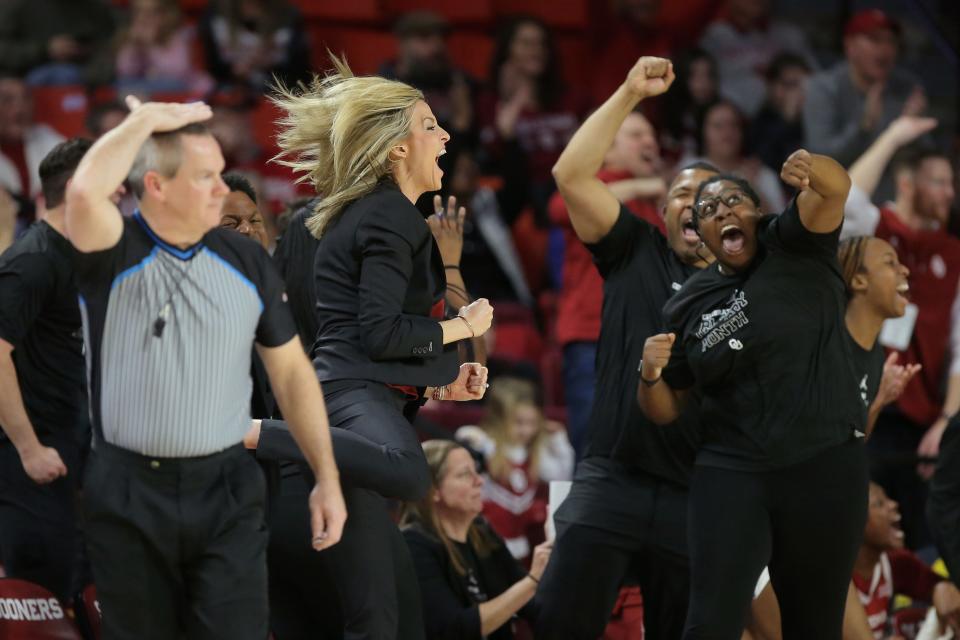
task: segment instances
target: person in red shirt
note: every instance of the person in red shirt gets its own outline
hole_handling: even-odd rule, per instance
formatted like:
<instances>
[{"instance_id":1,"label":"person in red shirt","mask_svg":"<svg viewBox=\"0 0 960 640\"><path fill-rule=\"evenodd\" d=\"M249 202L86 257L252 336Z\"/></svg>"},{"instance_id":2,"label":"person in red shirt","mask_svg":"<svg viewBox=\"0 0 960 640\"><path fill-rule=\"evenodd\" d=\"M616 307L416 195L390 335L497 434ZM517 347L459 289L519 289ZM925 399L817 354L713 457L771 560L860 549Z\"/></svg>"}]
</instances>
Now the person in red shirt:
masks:
<instances>
[{"instance_id":1,"label":"person in red shirt","mask_svg":"<svg viewBox=\"0 0 960 640\"><path fill-rule=\"evenodd\" d=\"M900 262L909 268L911 298L915 308L907 311L907 322L881 342L900 352L901 360L922 364L922 370L906 387L896 406L881 414L869 446L875 461L893 454L916 452L921 458L936 458L942 433L950 417L960 409L960 241L944 229L955 197L951 160L937 151L920 151L908 156L896 166L897 199L877 207L869 199L894 153L936 126L936 119L902 116L893 122L849 170L853 185L846 205L844 235L873 234L888 241L897 251ZM927 487L910 465L874 468L873 477L903 508L905 537L910 548L919 548L931 542L924 515ZM919 474L926 479L932 472L932 465L920 465Z\"/></svg>"},{"instance_id":2,"label":"person in red shirt","mask_svg":"<svg viewBox=\"0 0 960 640\"><path fill-rule=\"evenodd\" d=\"M943 625L948 626L956 633L960 630L960 592L955 585L936 574L913 553L904 549L904 534L899 525L901 518L897 502L889 498L879 484L871 483L868 516L863 542L856 561L852 578L876 640L886 638L893 620L891 606L894 594L902 594L923 602L930 603L935 607Z\"/></svg>"},{"instance_id":3,"label":"person in red shirt","mask_svg":"<svg viewBox=\"0 0 960 640\"><path fill-rule=\"evenodd\" d=\"M564 349L563 369L565 397L568 408L568 429L571 441L580 456L593 396L596 344L600 331L603 296L603 282L590 253L575 234L564 200L559 192L552 196L549 206L550 221L564 230L563 280L559 295L556 327L557 339ZM659 173L660 164L659 147L654 129L643 115L635 111L625 119L604 159L604 164L597 176L610 187L612 193L638 217L665 233L664 221L657 208L658 200L665 194L666 185Z\"/></svg>"}]
</instances>

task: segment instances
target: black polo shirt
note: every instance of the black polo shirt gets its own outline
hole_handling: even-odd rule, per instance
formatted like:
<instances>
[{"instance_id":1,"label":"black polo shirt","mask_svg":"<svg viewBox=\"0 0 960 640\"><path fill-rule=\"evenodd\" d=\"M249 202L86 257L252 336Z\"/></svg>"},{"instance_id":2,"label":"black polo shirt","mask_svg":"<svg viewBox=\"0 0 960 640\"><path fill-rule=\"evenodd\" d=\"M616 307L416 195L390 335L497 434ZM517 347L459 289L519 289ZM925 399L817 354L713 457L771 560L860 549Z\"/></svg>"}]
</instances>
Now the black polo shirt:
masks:
<instances>
[{"instance_id":1,"label":"black polo shirt","mask_svg":"<svg viewBox=\"0 0 960 640\"><path fill-rule=\"evenodd\" d=\"M78 425L85 424L83 416L84 372L81 321L71 262L72 246L62 235L45 222L38 222L29 228L22 237L0 257L0 337L15 347L12 356L26 412L42 442L52 435L77 435Z\"/></svg>"},{"instance_id":2,"label":"black polo shirt","mask_svg":"<svg viewBox=\"0 0 960 640\"><path fill-rule=\"evenodd\" d=\"M802 461L854 437L855 431L863 431L867 419L859 388L861 377L855 370L844 320L846 304L845 289L836 256L840 229L824 234L810 232L802 225L795 199L781 215L764 217L757 226L758 254L749 271L725 276L716 263L690 279L664 309L667 325L678 337L663 377L675 390L696 387L702 395L701 414L704 441L696 463L744 471L776 469Z\"/></svg>"},{"instance_id":3,"label":"black polo shirt","mask_svg":"<svg viewBox=\"0 0 960 640\"><path fill-rule=\"evenodd\" d=\"M639 378L638 368L646 339L662 330L662 307L696 269L681 262L658 230L621 207L618 219L608 234L595 244L587 245L604 280L604 294L600 333L597 350L595 395L589 423L585 457L598 456L617 460L626 466L686 486L698 442L696 418L692 415L675 424L660 426L649 421L638 407L636 395Z\"/></svg>"}]
</instances>

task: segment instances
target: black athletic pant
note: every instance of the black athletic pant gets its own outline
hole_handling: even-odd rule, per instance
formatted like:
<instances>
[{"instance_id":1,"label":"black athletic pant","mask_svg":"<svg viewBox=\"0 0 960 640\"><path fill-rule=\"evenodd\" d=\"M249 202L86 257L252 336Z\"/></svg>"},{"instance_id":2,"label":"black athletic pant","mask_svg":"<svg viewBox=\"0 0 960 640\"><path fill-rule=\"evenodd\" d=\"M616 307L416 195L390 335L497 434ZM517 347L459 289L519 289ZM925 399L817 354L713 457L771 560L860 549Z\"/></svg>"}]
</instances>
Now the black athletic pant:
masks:
<instances>
[{"instance_id":1,"label":"black athletic pant","mask_svg":"<svg viewBox=\"0 0 960 640\"><path fill-rule=\"evenodd\" d=\"M779 602L784 640L840 640L845 602L853 564L863 536L868 498L865 454L861 442L852 440L798 464L769 472L744 472L697 465L691 483L689 534L691 557L691 600L683 640L739 640L757 580L766 565Z\"/></svg>"},{"instance_id":2,"label":"black athletic pant","mask_svg":"<svg viewBox=\"0 0 960 640\"><path fill-rule=\"evenodd\" d=\"M102 640L169 640L178 638L212 640L264 640L268 634L266 555L267 533L264 517L264 478L256 461L239 445L210 456L177 459L151 458L98 442L87 466L84 488L87 544L102 613Z\"/></svg>"},{"instance_id":3,"label":"black athletic pant","mask_svg":"<svg viewBox=\"0 0 960 640\"><path fill-rule=\"evenodd\" d=\"M57 450L68 469L68 475L47 484L36 484L25 472L16 449L8 439L4 438L0 440L0 561L7 576L26 580L45 587L63 602L67 602L81 586L76 580L78 551L82 543L76 520L77 484L81 470L79 445L43 438L44 446L52 446Z\"/></svg>"},{"instance_id":4,"label":"black athletic pant","mask_svg":"<svg viewBox=\"0 0 960 640\"><path fill-rule=\"evenodd\" d=\"M407 486L404 491L406 499L417 500L425 494L431 482L429 470L418 439L404 412L408 404L402 393L375 382L344 381L324 384L327 409L335 442L339 429L364 438L371 459L341 462L343 452L338 447L335 451L343 485L348 517L341 541L324 554L340 595L346 640L418 640L423 638L422 611L418 583L409 550L396 525L390 518L385 498L374 490L356 487L369 479L349 470L374 465L388 466Z\"/></svg>"},{"instance_id":5,"label":"black athletic pant","mask_svg":"<svg viewBox=\"0 0 960 640\"><path fill-rule=\"evenodd\" d=\"M681 635L686 612L689 588L689 569L686 548L687 492L684 488L643 473L628 471L616 462L599 458L589 458L579 463L571 493L555 514L557 533L552 554L537 593L538 612L536 638L594 640L601 636L628 571L635 571L643 595L645 637L651 640L677 640Z\"/></svg>"}]
</instances>

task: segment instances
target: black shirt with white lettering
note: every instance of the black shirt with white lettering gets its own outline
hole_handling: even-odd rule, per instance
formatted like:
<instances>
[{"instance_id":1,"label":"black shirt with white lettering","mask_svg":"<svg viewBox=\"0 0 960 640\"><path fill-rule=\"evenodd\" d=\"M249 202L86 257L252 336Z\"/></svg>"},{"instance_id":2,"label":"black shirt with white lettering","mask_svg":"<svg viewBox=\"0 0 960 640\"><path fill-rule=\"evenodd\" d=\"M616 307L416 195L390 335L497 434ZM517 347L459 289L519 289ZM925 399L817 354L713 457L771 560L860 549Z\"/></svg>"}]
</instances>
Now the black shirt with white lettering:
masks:
<instances>
[{"instance_id":1,"label":"black shirt with white lettering","mask_svg":"<svg viewBox=\"0 0 960 640\"><path fill-rule=\"evenodd\" d=\"M45 222L39 222L26 231L23 236L0 257L0 338L13 345L12 357L26 412L41 441L53 434L79 436L78 428L86 424L84 417L84 367L81 322L71 260L73 248L63 236Z\"/></svg>"},{"instance_id":2,"label":"black shirt with white lettering","mask_svg":"<svg viewBox=\"0 0 960 640\"><path fill-rule=\"evenodd\" d=\"M703 443L696 464L746 471L758 471L781 468L799 462L851 438L866 425L866 411L860 397L858 376L852 363L851 347L844 321L846 304L844 284L836 257L839 230L821 234L808 231L802 223L794 200L780 216L767 216L757 226L758 254L748 271L726 276L717 263L691 278L663 310L670 330L678 335L670 361L662 375L675 390L696 387L701 396Z\"/></svg>"},{"instance_id":3,"label":"black shirt with white lettering","mask_svg":"<svg viewBox=\"0 0 960 640\"><path fill-rule=\"evenodd\" d=\"M681 262L658 230L621 207L618 219L608 234L595 244L587 245L604 280L604 296L597 352L595 396L589 424L585 457L598 456L617 460L629 468L639 470L687 486L698 441L696 420L683 419L676 424L660 426L649 421L638 407L636 394L639 377L638 367L646 339L662 330L662 307L696 269Z\"/></svg>"}]
</instances>

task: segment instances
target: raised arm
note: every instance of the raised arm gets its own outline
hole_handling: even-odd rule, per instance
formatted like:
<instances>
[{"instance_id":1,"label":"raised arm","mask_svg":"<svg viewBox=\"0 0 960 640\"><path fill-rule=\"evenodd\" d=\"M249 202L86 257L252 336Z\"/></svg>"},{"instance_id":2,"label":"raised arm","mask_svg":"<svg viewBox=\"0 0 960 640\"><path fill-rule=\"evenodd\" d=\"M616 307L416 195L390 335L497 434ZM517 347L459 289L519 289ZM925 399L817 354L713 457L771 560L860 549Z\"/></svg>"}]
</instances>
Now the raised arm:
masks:
<instances>
[{"instance_id":1,"label":"raised arm","mask_svg":"<svg viewBox=\"0 0 960 640\"><path fill-rule=\"evenodd\" d=\"M258 344L257 349L266 369L276 398L292 434L316 478L316 484L310 496L311 523L314 549L323 550L339 542L346 516L346 512L340 486L339 473L334 458L327 414L319 382L298 338L294 338L279 347L265 347Z\"/></svg>"},{"instance_id":2,"label":"raised arm","mask_svg":"<svg viewBox=\"0 0 960 640\"><path fill-rule=\"evenodd\" d=\"M98 140L85 155L78 167L68 188L66 198L66 224L69 240L80 252L92 252L107 249L116 245L122 233L122 218L120 212L110 199L126 178L143 143L155 132L171 131L193 123L209 119L212 114L210 107L202 103L181 104L175 103L140 103L136 98L128 97L126 102L132 111L121 124Z\"/></svg>"},{"instance_id":3,"label":"raised arm","mask_svg":"<svg viewBox=\"0 0 960 640\"><path fill-rule=\"evenodd\" d=\"M892 122L877 138L874 142L850 167L849 173L852 183L869 196L872 195L893 155L901 148L909 144L925 133L937 127L938 121L934 118L911 116L901 116Z\"/></svg>"},{"instance_id":4,"label":"raised arm","mask_svg":"<svg viewBox=\"0 0 960 640\"><path fill-rule=\"evenodd\" d=\"M796 200L802 225L809 231L815 233L829 233L837 229L842 223L845 203L850 189L850 178L844 168L830 157L810 153L802 148L790 155L784 164L781 173L781 178L790 186L800 190Z\"/></svg>"},{"instance_id":5,"label":"raised arm","mask_svg":"<svg viewBox=\"0 0 960 640\"><path fill-rule=\"evenodd\" d=\"M624 83L584 122L571 139L553 168L553 174L566 204L574 230L582 241L589 244L597 242L608 233L616 221L620 207L618 200L596 175L601 168L605 155L612 144L620 125L642 99L664 93L675 79L671 61L662 58L641 57L630 71Z\"/></svg>"}]
</instances>

